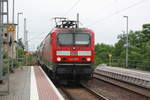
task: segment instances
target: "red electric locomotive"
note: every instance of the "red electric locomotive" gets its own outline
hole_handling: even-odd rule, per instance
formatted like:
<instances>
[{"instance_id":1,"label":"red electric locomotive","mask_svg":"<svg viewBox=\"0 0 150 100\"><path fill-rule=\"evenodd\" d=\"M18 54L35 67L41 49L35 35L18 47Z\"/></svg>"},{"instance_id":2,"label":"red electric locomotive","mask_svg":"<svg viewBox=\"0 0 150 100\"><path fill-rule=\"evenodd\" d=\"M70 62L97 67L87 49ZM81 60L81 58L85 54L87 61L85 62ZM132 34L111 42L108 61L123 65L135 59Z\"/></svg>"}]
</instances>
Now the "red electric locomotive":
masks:
<instances>
[{"instance_id":1,"label":"red electric locomotive","mask_svg":"<svg viewBox=\"0 0 150 100\"><path fill-rule=\"evenodd\" d=\"M46 66L48 72L51 73L52 78L57 79L62 79L60 78L66 79L70 79L85 80L90 78L92 74L92 72L94 68L94 33L92 30L85 28L78 28L77 23L78 22L74 21L63 19L59 25L57 23L56 26L46 37L38 48L38 52L39 58L38 62L41 64Z\"/></svg>"}]
</instances>

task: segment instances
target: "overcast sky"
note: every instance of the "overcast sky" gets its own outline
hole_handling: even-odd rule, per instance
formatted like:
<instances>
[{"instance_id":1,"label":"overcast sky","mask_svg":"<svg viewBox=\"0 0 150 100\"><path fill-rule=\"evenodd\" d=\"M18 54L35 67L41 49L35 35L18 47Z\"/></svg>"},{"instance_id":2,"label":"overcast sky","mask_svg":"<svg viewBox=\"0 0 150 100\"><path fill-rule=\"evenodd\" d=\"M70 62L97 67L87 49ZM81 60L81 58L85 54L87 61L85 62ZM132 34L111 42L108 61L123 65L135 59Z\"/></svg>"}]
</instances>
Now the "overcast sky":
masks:
<instances>
[{"instance_id":1,"label":"overcast sky","mask_svg":"<svg viewBox=\"0 0 150 100\"><path fill-rule=\"evenodd\" d=\"M23 37L23 19L27 17L27 26L29 37L29 49L31 50L35 50L36 48L45 37L51 30L53 26L52 18L57 16L62 17L66 17L70 19L76 19L76 14L79 13L80 15L80 22L82 23L81 27L87 27L91 29L95 32L96 38L96 43L104 43L114 45L115 42L117 42L117 38L118 34L120 34L125 30L126 26L126 19L122 17L125 16L123 15L129 16L129 29L132 30L140 30L142 29L142 25L146 23L150 23L150 0L15 0L15 19L17 19L17 12L21 12L25 13L21 16L20 14L20 27L19 38ZM10 20L11 18L12 4L12 0L11 0L9 6L10 4Z\"/></svg>"}]
</instances>

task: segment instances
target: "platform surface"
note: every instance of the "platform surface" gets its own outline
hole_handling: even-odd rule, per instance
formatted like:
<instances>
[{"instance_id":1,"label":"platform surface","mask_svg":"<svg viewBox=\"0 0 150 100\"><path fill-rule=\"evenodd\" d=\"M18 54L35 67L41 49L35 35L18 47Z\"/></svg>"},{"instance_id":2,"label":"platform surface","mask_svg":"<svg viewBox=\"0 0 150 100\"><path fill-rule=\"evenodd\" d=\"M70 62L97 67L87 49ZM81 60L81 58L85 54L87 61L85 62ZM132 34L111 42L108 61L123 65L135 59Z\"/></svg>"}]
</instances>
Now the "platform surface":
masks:
<instances>
[{"instance_id":1,"label":"platform surface","mask_svg":"<svg viewBox=\"0 0 150 100\"><path fill-rule=\"evenodd\" d=\"M8 95L0 95L0 100L64 100L60 93L59 93L57 89L51 81L46 75L42 69L38 66L29 66L27 67L23 67L23 69L19 69L15 70L15 73L10 74L10 90ZM0 89L1 91L1 87Z\"/></svg>"},{"instance_id":2,"label":"platform surface","mask_svg":"<svg viewBox=\"0 0 150 100\"><path fill-rule=\"evenodd\" d=\"M98 66L95 70L96 73L99 73L107 76L113 78L128 82L130 82L130 83L138 85L143 87L150 88L150 72L141 71L137 70L128 69L116 67L104 66Z\"/></svg>"},{"instance_id":3,"label":"platform surface","mask_svg":"<svg viewBox=\"0 0 150 100\"><path fill-rule=\"evenodd\" d=\"M150 81L150 72L136 70L130 69L121 68L117 67L111 67L105 66L103 67L97 67L97 69L98 69L111 72L120 74L127 75L132 77L136 77L142 79Z\"/></svg>"},{"instance_id":4,"label":"platform surface","mask_svg":"<svg viewBox=\"0 0 150 100\"><path fill-rule=\"evenodd\" d=\"M22 70L20 69L15 70L15 73L10 74L10 86L9 84L10 88L9 95L0 96L0 100L29 100L30 98L30 74L31 72L30 67L24 67ZM1 92L1 88L0 90Z\"/></svg>"}]
</instances>

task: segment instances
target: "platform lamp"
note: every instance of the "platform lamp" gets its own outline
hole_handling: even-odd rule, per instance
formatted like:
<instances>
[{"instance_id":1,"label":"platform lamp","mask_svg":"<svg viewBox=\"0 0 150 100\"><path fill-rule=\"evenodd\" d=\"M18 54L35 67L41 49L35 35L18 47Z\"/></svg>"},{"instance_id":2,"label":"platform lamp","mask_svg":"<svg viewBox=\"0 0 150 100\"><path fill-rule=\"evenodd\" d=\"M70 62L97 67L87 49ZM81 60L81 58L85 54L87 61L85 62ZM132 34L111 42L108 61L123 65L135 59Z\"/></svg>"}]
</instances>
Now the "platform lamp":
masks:
<instances>
[{"instance_id":1,"label":"platform lamp","mask_svg":"<svg viewBox=\"0 0 150 100\"><path fill-rule=\"evenodd\" d=\"M126 18L126 67L128 67L128 48L129 44L128 39L128 16L124 16L122 17Z\"/></svg>"},{"instance_id":2,"label":"platform lamp","mask_svg":"<svg viewBox=\"0 0 150 100\"><path fill-rule=\"evenodd\" d=\"M19 39L19 16L24 14L22 13L24 12L18 12L17 15L17 43ZM18 51L16 51L16 57L18 63Z\"/></svg>"}]
</instances>

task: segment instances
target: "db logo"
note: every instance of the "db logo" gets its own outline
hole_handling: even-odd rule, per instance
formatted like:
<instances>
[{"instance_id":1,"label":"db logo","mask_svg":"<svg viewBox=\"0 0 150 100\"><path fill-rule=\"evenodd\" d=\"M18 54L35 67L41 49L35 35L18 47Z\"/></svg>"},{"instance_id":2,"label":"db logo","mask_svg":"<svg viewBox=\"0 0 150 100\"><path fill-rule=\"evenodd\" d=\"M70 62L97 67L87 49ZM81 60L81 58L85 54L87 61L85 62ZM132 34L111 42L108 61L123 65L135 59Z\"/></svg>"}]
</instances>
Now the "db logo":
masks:
<instances>
[{"instance_id":1,"label":"db logo","mask_svg":"<svg viewBox=\"0 0 150 100\"><path fill-rule=\"evenodd\" d=\"M71 55L77 55L77 51L71 51Z\"/></svg>"}]
</instances>

